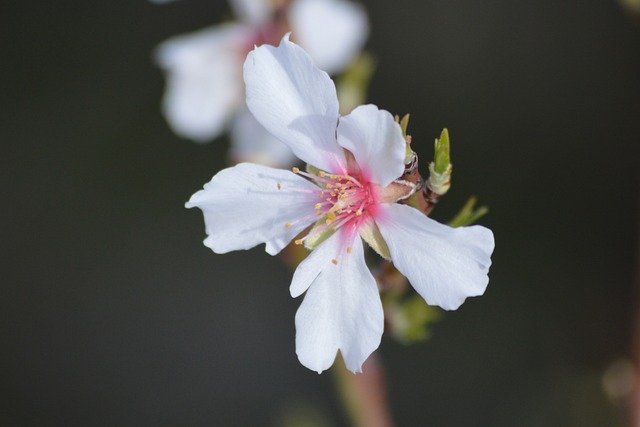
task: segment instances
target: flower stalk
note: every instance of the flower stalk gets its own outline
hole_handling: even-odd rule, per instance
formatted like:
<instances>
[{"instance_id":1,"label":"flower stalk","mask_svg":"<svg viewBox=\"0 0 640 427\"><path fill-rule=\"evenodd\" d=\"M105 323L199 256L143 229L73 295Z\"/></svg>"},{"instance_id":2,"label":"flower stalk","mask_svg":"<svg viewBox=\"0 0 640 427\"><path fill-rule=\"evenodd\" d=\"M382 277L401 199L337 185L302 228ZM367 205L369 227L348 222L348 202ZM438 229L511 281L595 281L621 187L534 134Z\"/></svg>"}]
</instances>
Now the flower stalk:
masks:
<instances>
[{"instance_id":1,"label":"flower stalk","mask_svg":"<svg viewBox=\"0 0 640 427\"><path fill-rule=\"evenodd\" d=\"M374 352L364 364L362 374L355 375L349 372L341 359L336 361L333 371L336 384L346 413L353 427L393 427L394 425L389 407L386 389L384 370L376 354Z\"/></svg>"}]
</instances>

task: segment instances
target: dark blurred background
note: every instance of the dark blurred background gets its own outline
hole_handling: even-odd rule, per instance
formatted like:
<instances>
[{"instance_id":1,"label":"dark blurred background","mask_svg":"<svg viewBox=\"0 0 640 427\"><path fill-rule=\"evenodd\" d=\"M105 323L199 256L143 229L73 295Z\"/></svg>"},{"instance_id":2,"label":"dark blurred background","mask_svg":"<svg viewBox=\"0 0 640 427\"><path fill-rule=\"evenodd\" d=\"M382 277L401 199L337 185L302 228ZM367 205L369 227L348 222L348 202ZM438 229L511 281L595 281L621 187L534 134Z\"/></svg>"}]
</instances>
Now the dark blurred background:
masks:
<instances>
[{"instance_id":1,"label":"dark blurred background","mask_svg":"<svg viewBox=\"0 0 640 427\"><path fill-rule=\"evenodd\" d=\"M279 426L289 412L304 408L325 418L326 425L347 425L334 395L332 374L317 375L298 364L294 349L294 314L300 302L289 297L290 271L260 249L217 256L200 243L205 236L201 212L185 210L182 204L226 163L227 138L202 146L174 137L158 110L165 81L151 59L152 49L165 38L213 24L230 15L223 0L184 0L159 7L143 0L71 1L6 2L2 68L2 192L1 229L2 405L0 426ZM471 300L433 326L433 339L407 348L385 337L378 353L386 365L391 403L398 426L625 426L624 407L607 393L602 380L609 368L630 359L635 298L633 283L638 219L640 118L640 24L615 0L400 0L366 2L373 31L367 47L379 61L369 100L397 114L412 113L410 132L423 163L431 157L433 140L445 126L451 130L455 170L452 190L432 214L446 222L473 193L492 210L481 222L494 231L497 244L486 295Z\"/></svg>"}]
</instances>

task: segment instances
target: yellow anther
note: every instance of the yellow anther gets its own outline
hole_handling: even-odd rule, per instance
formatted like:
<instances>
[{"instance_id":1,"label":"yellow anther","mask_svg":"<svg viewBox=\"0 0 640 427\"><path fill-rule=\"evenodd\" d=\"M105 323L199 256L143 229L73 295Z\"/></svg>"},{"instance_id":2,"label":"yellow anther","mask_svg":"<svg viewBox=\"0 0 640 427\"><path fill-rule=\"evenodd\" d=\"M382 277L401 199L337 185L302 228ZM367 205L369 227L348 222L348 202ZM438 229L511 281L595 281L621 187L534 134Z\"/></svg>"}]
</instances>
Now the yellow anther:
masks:
<instances>
[{"instance_id":1,"label":"yellow anther","mask_svg":"<svg viewBox=\"0 0 640 427\"><path fill-rule=\"evenodd\" d=\"M293 167L292 169L293 173L297 173L296 174L300 172L298 171L300 171L298 167Z\"/></svg>"},{"instance_id":2,"label":"yellow anther","mask_svg":"<svg viewBox=\"0 0 640 427\"><path fill-rule=\"evenodd\" d=\"M285 226L285 228L290 228L292 224L290 223L286 223Z\"/></svg>"},{"instance_id":3,"label":"yellow anther","mask_svg":"<svg viewBox=\"0 0 640 427\"><path fill-rule=\"evenodd\" d=\"M335 180L337 177L337 175L333 174L329 177L333 180Z\"/></svg>"},{"instance_id":4,"label":"yellow anther","mask_svg":"<svg viewBox=\"0 0 640 427\"><path fill-rule=\"evenodd\" d=\"M319 216L323 215L323 212L322 211L318 211L317 214Z\"/></svg>"},{"instance_id":5,"label":"yellow anther","mask_svg":"<svg viewBox=\"0 0 640 427\"><path fill-rule=\"evenodd\" d=\"M278 190L280 190L282 188L281 183L278 182L277 185Z\"/></svg>"},{"instance_id":6,"label":"yellow anther","mask_svg":"<svg viewBox=\"0 0 640 427\"><path fill-rule=\"evenodd\" d=\"M330 224L334 221L330 219L326 219L325 224L329 225Z\"/></svg>"},{"instance_id":7,"label":"yellow anther","mask_svg":"<svg viewBox=\"0 0 640 427\"><path fill-rule=\"evenodd\" d=\"M362 211L363 210L359 209L356 211L356 215L358 216L362 215Z\"/></svg>"},{"instance_id":8,"label":"yellow anther","mask_svg":"<svg viewBox=\"0 0 640 427\"><path fill-rule=\"evenodd\" d=\"M297 245L302 245L303 241L302 239L298 239L293 242Z\"/></svg>"},{"instance_id":9,"label":"yellow anther","mask_svg":"<svg viewBox=\"0 0 640 427\"><path fill-rule=\"evenodd\" d=\"M347 253L350 253L348 254L352 253L352 247L348 246L347 249Z\"/></svg>"},{"instance_id":10,"label":"yellow anther","mask_svg":"<svg viewBox=\"0 0 640 427\"><path fill-rule=\"evenodd\" d=\"M319 171L319 173L318 173L320 177L325 177L326 173L323 171Z\"/></svg>"},{"instance_id":11,"label":"yellow anther","mask_svg":"<svg viewBox=\"0 0 640 427\"><path fill-rule=\"evenodd\" d=\"M331 262L335 265L339 264L338 263L338 260L334 259L332 259Z\"/></svg>"},{"instance_id":12,"label":"yellow anther","mask_svg":"<svg viewBox=\"0 0 640 427\"><path fill-rule=\"evenodd\" d=\"M321 203L317 203L314 207L316 210L321 209L322 205Z\"/></svg>"},{"instance_id":13,"label":"yellow anther","mask_svg":"<svg viewBox=\"0 0 640 427\"><path fill-rule=\"evenodd\" d=\"M326 185L327 190L328 189L332 189L333 187L333 185L328 183Z\"/></svg>"}]
</instances>

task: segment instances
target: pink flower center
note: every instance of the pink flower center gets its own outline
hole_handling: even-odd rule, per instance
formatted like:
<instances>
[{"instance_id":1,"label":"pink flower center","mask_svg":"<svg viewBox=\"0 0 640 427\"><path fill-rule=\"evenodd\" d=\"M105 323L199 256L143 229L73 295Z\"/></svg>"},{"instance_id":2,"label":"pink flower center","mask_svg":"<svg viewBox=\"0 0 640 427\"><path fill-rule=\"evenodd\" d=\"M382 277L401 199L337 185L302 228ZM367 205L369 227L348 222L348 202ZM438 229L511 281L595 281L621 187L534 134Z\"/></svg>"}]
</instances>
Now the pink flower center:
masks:
<instances>
[{"instance_id":1,"label":"pink flower center","mask_svg":"<svg viewBox=\"0 0 640 427\"><path fill-rule=\"evenodd\" d=\"M347 224L353 230L357 230L361 222L369 216L377 204L376 192L373 184L366 181L361 177L357 178L351 175L331 174L321 171L316 175L301 171L295 167L293 171L314 181L318 186L318 190L309 190L320 199L315 205L315 215L322 218L324 222L318 222L311 232L302 239L296 240L296 244L300 244L306 239L324 231L331 227L334 231ZM286 224L288 228L292 224Z\"/></svg>"},{"instance_id":2,"label":"pink flower center","mask_svg":"<svg viewBox=\"0 0 640 427\"><path fill-rule=\"evenodd\" d=\"M366 183L362 183L352 176L344 175L327 175L326 173L320 172L319 176L314 179L320 184L321 188L318 192L318 197L323 201L314 205L318 215L327 215L327 224L334 224L334 227L338 227L349 221L356 220L373 204L374 200L370 184Z\"/></svg>"}]
</instances>

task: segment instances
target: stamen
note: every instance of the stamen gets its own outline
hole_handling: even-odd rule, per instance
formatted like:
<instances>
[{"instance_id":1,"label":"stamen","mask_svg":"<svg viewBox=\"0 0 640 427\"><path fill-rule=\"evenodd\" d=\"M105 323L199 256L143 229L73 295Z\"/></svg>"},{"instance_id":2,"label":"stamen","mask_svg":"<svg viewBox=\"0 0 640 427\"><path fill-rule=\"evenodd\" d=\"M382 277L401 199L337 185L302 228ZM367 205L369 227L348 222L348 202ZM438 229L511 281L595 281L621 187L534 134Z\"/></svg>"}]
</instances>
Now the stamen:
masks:
<instances>
[{"instance_id":1,"label":"stamen","mask_svg":"<svg viewBox=\"0 0 640 427\"><path fill-rule=\"evenodd\" d=\"M331 262L335 265L339 264L338 263L338 260L334 259L332 259Z\"/></svg>"},{"instance_id":2,"label":"stamen","mask_svg":"<svg viewBox=\"0 0 640 427\"><path fill-rule=\"evenodd\" d=\"M337 223L333 225L333 229L336 230L349 221L353 218L348 215L342 215L344 216L340 217Z\"/></svg>"},{"instance_id":3,"label":"stamen","mask_svg":"<svg viewBox=\"0 0 640 427\"><path fill-rule=\"evenodd\" d=\"M359 208L356 213L357 216L360 216L362 213L364 207L367 201L366 199L364 200L363 200Z\"/></svg>"},{"instance_id":4,"label":"stamen","mask_svg":"<svg viewBox=\"0 0 640 427\"><path fill-rule=\"evenodd\" d=\"M318 212L311 213L307 215L289 223L286 223L285 226L287 228L291 227L291 226L311 219L317 216L318 215L323 215L322 211L318 211Z\"/></svg>"},{"instance_id":5,"label":"stamen","mask_svg":"<svg viewBox=\"0 0 640 427\"><path fill-rule=\"evenodd\" d=\"M304 243L307 238L318 235L326 230L337 230L344 225L353 222L355 226L360 223L364 214L373 200L368 182L364 186L358 179L351 176L346 171L341 174L318 171L313 174L295 167L291 170L319 186L314 190L302 190L319 196L320 202L314 204L314 211L305 217L285 224L286 229L311 217L315 218L320 217L312 232L295 241L298 246ZM347 247L347 253L351 253L353 248ZM278 183L278 188L281 188L281 183ZM337 265L337 260L333 263Z\"/></svg>"},{"instance_id":6,"label":"stamen","mask_svg":"<svg viewBox=\"0 0 640 427\"><path fill-rule=\"evenodd\" d=\"M280 190L281 190L282 186L281 187L281 183L278 182L277 185L277 189Z\"/></svg>"},{"instance_id":7,"label":"stamen","mask_svg":"<svg viewBox=\"0 0 640 427\"><path fill-rule=\"evenodd\" d=\"M362 184L356 179L350 176L346 176L345 179L352 182L358 186L358 187L363 188L364 188Z\"/></svg>"},{"instance_id":8,"label":"stamen","mask_svg":"<svg viewBox=\"0 0 640 427\"><path fill-rule=\"evenodd\" d=\"M329 183L333 184L333 181L328 178L326 178L326 174L315 175L307 172L301 171L297 168L294 168L294 172L303 176L313 181L320 182L322 182L326 184Z\"/></svg>"},{"instance_id":9,"label":"stamen","mask_svg":"<svg viewBox=\"0 0 640 427\"><path fill-rule=\"evenodd\" d=\"M352 252L352 247L348 246L346 250L348 254L351 254Z\"/></svg>"}]
</instances>

